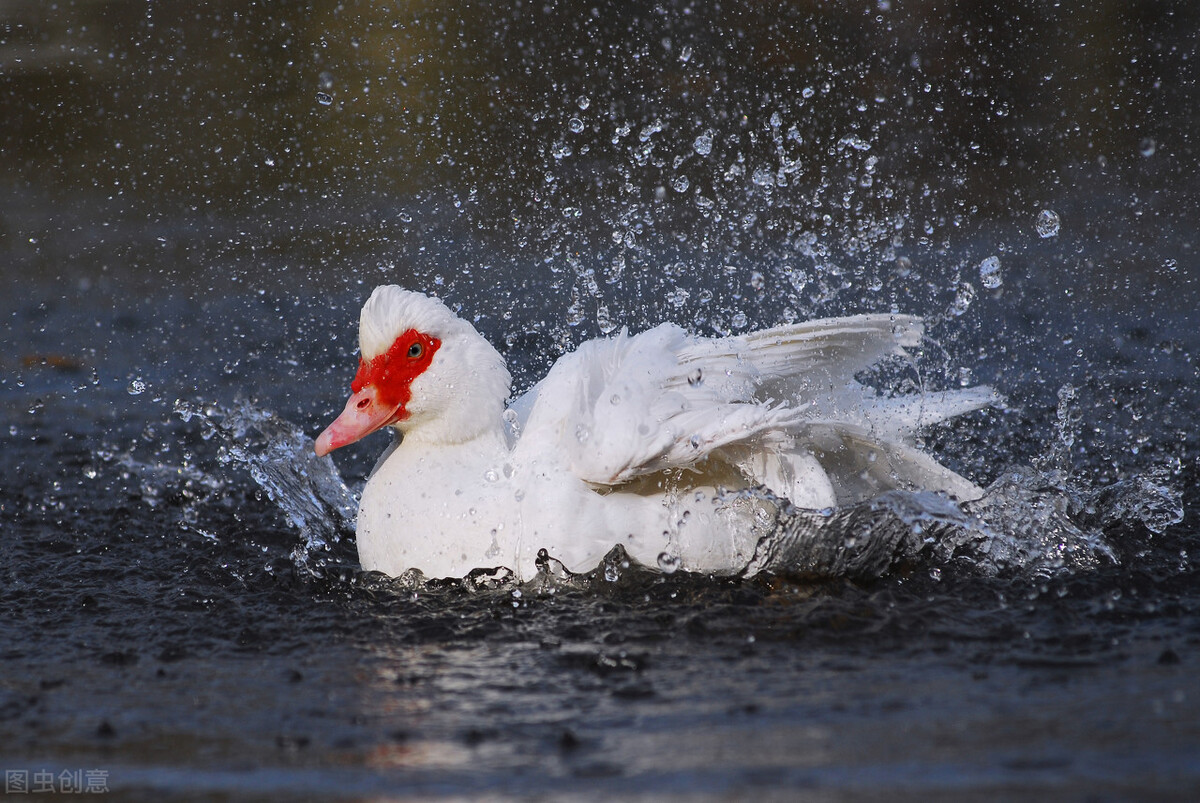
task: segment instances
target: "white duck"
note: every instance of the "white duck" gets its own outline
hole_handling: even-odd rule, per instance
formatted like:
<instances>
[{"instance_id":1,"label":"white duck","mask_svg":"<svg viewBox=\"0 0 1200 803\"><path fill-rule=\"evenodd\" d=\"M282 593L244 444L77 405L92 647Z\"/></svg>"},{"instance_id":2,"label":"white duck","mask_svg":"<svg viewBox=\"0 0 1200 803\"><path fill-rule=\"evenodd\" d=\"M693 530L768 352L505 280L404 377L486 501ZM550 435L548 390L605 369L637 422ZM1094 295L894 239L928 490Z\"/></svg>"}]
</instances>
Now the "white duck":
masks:
<instances>
[{"instance_id":1,"label":"white duck","mask_svg":"<svg viewBox=\"0 0 1200 803\"><path fill-rule=\"evenodd\" d=\"M403 434L381 457L363 491L357 523L357 544L362 568L397 575L414 568L431 577L462 577L474 568L505 566L527 579L542 547L573 571L590 570L617 543L651 567L660 559L693 571L736 571L748 564L762 529L754 526L766 502L723 492L762 485L800 507L819 509L850 503L896 488L922 488L965 500L979 497L983 490L906 443L917 428L985 406L995 399L988 388L886 398L853 380L855 374L920 342L923 324L913 316L876 314L812 321L731 337L705 340L668 323L639 334L591 341L557 361L543 381L506 407L511 380L503 358L470 324L456 317L440 300L393 286L381 286L367 300L360 317L361 362L345 410L315 441L320 456L388 426Z\"/></svg>"}]
</instances>

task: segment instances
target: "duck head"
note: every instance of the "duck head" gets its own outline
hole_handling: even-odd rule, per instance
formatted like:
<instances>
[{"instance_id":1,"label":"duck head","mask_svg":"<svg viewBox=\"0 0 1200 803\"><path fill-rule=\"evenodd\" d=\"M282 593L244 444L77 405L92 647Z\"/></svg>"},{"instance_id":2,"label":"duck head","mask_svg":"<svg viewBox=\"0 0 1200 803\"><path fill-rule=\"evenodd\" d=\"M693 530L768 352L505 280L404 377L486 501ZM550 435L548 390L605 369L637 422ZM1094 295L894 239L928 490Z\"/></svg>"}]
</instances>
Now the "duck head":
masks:
<instances>
[{"instance_id":1,"label":"duck head","mask_svg":"<svg viewBox=\"0 0 1200 803\"><path fill-rule=\"evenodd\" d=\"M422 439L438 442L460 442L472 439L490 427L499 427L511 380L501 355L468 323L456 317L440 300L390 285L376 288L362 309L359 333L361 355L349 398L342 413L317 437L315 449L319 457L390 425L410 439Z\"/></svg>"}]
</instances>

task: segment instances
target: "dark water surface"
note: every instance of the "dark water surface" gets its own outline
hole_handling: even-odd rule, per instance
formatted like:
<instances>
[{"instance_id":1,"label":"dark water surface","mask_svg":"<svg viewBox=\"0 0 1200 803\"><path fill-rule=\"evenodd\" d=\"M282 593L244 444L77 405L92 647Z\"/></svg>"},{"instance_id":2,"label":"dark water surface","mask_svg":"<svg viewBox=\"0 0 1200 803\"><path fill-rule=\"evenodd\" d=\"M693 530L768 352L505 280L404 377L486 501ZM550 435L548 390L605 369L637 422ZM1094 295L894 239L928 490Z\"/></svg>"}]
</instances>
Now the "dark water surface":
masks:
<instances>
[{"instance_id":1,"label":"dark water surface","mask_svg":"<svg viewBox=\"0 0 1200 803\"><path fill-rule=\"evenodd\" d=\"M89 769L121 799L977 799L1194 800L1200 793L1200 463L1200 268L1196 255L1197 10L1190 3L1095 4L1086 20L1030 2L956 8L894 1L834 10L821 4L515 4L504 9L351 3L285 10L231 3L0 4L0 182L0 280L0 764L7 784L48 772L58 793ZM867 377L886 387L993 384L1008 404L926 434L929 451L992 490L986 537L964 538L916 499L893 503L909 541L889 542L884 524L854 534L882 560L846 559L853 511L808 538L813 562L749 577L698 577L614 563L575 583L410 585L357 571L351 530L312 478L298 430L312 435L340 409L355 365L357 307L384 280L440 294L504 350L522 387L584 338L670 319L707 335L856 310L925 314L931 337L914 362ZM374 438L336 454L342 477L357 488L385 443Z\"/></svg>"}]
</instances>

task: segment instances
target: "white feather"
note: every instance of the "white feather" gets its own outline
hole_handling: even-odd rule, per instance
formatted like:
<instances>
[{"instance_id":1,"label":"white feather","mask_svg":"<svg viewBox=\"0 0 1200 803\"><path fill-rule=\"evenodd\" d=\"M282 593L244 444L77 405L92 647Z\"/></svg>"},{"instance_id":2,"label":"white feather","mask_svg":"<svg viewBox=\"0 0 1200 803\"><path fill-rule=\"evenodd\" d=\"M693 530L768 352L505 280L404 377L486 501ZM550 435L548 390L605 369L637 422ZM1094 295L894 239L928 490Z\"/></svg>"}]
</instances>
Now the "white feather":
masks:
<instances>
[{"instance_id":1,"label":"white feather","mask_svg":"<svg viewBox=\"0 0 1200 803\"><path fill-rule=\"evenodd\" d=\"M442 341L427 370L411 383L410 417L395 425L405 436L367 482L358 521L358 543L363 567L398 574L411 567L435 576L461 576L475 567L505 565L526 576L543 546L574 570L589 568L618 541L640 560L652 563L663 550L677 552L688 569L736 570L754 548L749 511L715 502L718 486L764 484L802 507L827 507L899 487L924 488L967 500L982 491L912 446L908 439L918 428L995 402L988 388L886 399L855 381L854 376L884 358L920 344L921 320L902 315L863 315L815 321L720 339L698 338L671 324L588 343L558 360L543 380L504 411L510 378L500 354L466 322L455 317L440 301L393 287L377 288L363 309L359 335L364 357L380 353L411 327ZM683 489L695 489L705 500L685 529L678 524Z\"/></svg>"}]
</instances>

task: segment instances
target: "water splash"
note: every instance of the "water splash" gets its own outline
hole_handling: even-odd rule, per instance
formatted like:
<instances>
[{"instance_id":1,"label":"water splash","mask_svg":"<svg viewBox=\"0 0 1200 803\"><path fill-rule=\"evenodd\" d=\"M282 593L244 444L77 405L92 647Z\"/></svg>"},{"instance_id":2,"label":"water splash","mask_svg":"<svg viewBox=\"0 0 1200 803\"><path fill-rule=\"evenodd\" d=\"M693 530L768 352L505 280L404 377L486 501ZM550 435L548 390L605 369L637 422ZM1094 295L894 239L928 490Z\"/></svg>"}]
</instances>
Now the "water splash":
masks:
<instances>
[{"instance_id":1,"label":"water splash","mask_svg":"<svg viewBox=\"0 0 1200 803\"><path fill-rule=\"evenodd\" d=\"M876 580L922 566L938 578L945 571L982 576L1008 576L1033 580L1089 571L1118 561L1110 535L1123 527L1159 534L1184 518L1181 497L1159 473L1137 476L1090 491L1073 486L1060 448L1045 467L1010 470L990 485L981 499L961 505L931 492L892 491L857 505L819 511L800 509L762 487L723 494L723 504L749 504L764 513L755 524L756 550L747 565L732 575L749 578L766 572L815 579ZM245 470L302 536L290 558L298 568L318 577L329 562L326 553L353 529L358 502L328 458L316 458L312 440L291 422L240 399L230 406L176 402L174 411L183 422L199 422L201 439L217 442L216 461ZM520 586L530 593L543 594L645 582L648 576L687 574L672 555L664 553L656 566L643 566L617 546L592 570L575 575L544 550L538 556L536 576ZM229 483L190 464L184 467L138 462L128 455L106 457L142 479L144 500L154 506L171 484L190 489L181 524L208 537L195 515L199 500L230 494ZM518 587L509 567L479 568L457 583L470 592ZM445 581L428 580L418 572L388 582L412 591L437 587ZM1059 436L1069 442L1070 425ZM1069 391L1059 400L1069 407Z\"/></svg>"},{"instance_id":2,"label":"water splash","mask_svg":"<svg viewBox=\"0 0 1200 803\"><path fill-rule=\"evenodd\" d=\"M291 554L298 567L312 568L311 557L339 542L344 533L353 531L357 508L357 498L345 485L331 459L316 457L313 441L298 427L268 410L259 409L244 399L227 408L213 404L203 406L177 400L173 411L185 422L199 420L205 440L216 436L221 444L217 456L221 463L244 468L299 532L303 540Z\"/></svg>"},{"instance_id":3,"label":"water splash","mask_svg":"<svg viewBox=\"0 0 1200 803\"><path fill-rule=\"evenodd\" d=\"M210 499L221 496L227 492L227 484L220 478L203 471L186 459L181 465L159 459L141 460L135 457L133 451L119 452L106 447L95 451L95 458L99 463L114 466L124 480L137 480L141 502L152 508L169 507L168 502L179 510L178 524L183 530L193 532L211 541L220 541L216 532L202 522L200 507ZM94 465L85 469L85 476L94 480L98 474Z\"/></svg>"},{"instance_id":4,"label":"water splash","mask_svg":"<svg viewBox=\"0 0 1200 803\"><path fill-rule=\"evenodd\" d=\"M834 510L816 511L795 508L785 500L772 497L779 510L779 523L770 534L759 540L753 557L743 573L748 576L770 572L825 578L842 577L873 579L885 576L898 560L915 557L929 546L937 543L940 534L948 527L968 528L971 522L968 516L947 500L934 494L893 491L864 503ZM752 494L761 495L763 490L755 490Z\"/></svg>"},{"instance_id":5,"label":"water splash","mask_svg":"<svg viewBox=\"0 0 1200 803\"><path fill-rule=\"evenodd\" d=\"M940 574L941 566L984 576L1008 575L1033 579L1092 570L1119 561L1106 533L1117 527L1142 528L1155 535L1184 519L1180 494L1154 474L1117 482L1089 494L1072 487L1061 472L1026 468L1007 472L989 486L983 498L961 505L931 492L892 491L860 504L834 510L816 511L799 509L762 489L740 492L775 507L778 512L774 527L759 540L754 556L742 574L749 577L764 571L828 578L878 579L911 562L928 564Z\"/></svg>"},{"instance_id":6,"label":"water splash","mask_svg":"<svg viewBox=\"0 0 1200 803\"><path fill-rule=\"evenodd\" d=\"M1047 577L1063 572L1083 571L1096 568L1104 561L1117 562L1116 554L1099 529L1091 526L1080 516L1077 503L1078 495L1066 482L1062 473L1055 471L1042 472L1026 468L1005 473L989 486L983 498L965 507L985 525L984 536L975 546L974 555L967 554L988 574L1011 572L1028 577Z\"/></svg>"},{"instance_id":7,"label":"water splash","mask_svg":"<svg viewBox=\"0 0 1200 803\"><path fill-rule=\"evenodd\" d=\"M1181 494L1170 486L1161 472L1151 472L1105 486L1086 497L1083 503L1083 514L1102 530L1140 526L1153 535L1162 535L1166 529L1183 521L1185 512Z\"/></svg>"}]
</instances>

